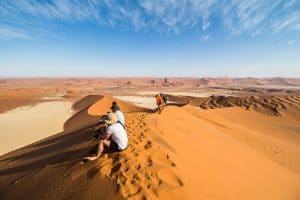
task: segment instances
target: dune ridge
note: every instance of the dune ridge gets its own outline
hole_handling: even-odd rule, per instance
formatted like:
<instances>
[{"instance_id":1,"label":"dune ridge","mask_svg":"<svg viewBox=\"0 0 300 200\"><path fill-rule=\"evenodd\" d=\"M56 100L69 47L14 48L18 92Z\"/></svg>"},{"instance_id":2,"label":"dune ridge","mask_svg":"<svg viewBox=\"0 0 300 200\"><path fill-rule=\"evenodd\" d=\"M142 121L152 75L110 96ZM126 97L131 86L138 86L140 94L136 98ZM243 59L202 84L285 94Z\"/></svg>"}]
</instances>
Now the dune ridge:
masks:
<instances>
[{"instance_id":1,"label":"dune ridge","mask_svg":"<svg viewBox=\"0 0 300 200\"><path fill-rule=\"evenodd\" d=\"M156 113L152 110L144 108L106 96L88 96L72 105L79 110L65 123L64 131L50 137L4 155L0 157L0 199L65 199L198 199L300 199L300 193L300 140L298 123L300 118L299 97L273 97L269 100L262 97L258 100L254 98L242 101L238 99L229 100L224 97L197 99L193 102L190 97L173 97L181 106L171 105L165 108L161 114ZM98 161L81 164L82 157L95 151L96 140L91 140L93 134L92 127L102 115L109 111L112 101L117 101L126 116L126 128L129 138L129 148L120 153L113 153L105 152ZM268 114L273 110L264 107L259 110L252 109L244 110L245 104L258 101L270 105L278 103L279 111L284 114L279 117ZM222 109L196 109L193 105L200 106L199 102L210 108L220 108L224 105ZM229 102L235 102L232 106L228 108Z\"/></svg>"},{"instance_id":2,"label":"dune ridge","mask_svg":"<svg viewBox=\"0 0 300 200\"><path fill-rule=\"evenodd\" d=\"M298 108L300 105L300 96L255 96L245 97L223 96L215 96L213 95L209 97L192 97L182 96L182 97L170 95L170 101L181 102L187 104L197 106L203 109L213 109L218 108L233 107L237 106L242 107L248 110L254 110L266 114L273 115L282 116L285 110L289 109Z\"/></svg>"}]
</instances>

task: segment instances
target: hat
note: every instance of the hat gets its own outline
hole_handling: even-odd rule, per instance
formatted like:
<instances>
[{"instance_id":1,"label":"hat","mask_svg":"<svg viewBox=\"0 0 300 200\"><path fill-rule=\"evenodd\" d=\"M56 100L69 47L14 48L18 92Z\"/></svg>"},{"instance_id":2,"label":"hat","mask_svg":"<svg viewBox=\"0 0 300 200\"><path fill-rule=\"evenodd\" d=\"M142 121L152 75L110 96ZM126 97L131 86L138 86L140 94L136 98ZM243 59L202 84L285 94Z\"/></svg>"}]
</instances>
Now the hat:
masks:
<instances>
[{"instance_id":1,"label":"hat","mask_svg":"<svg viewBox=\"0 0 300 200\"><path fill-rule=\"evenodd\" d=\"M108 118L104 121L109 125L117 123L118 119L117 115L114 113L108 113L107 117Z\"/></svg>"},{"instance_id":2,"label":"hat","mask_svg":"<svg viewBox=\"0 0 300 200\"><path fill-rule=\"evenodd\" d=\"M115 101L112 103L111 110L120 110L120 109L116 102Z\"/></svg>"}]
</instances>

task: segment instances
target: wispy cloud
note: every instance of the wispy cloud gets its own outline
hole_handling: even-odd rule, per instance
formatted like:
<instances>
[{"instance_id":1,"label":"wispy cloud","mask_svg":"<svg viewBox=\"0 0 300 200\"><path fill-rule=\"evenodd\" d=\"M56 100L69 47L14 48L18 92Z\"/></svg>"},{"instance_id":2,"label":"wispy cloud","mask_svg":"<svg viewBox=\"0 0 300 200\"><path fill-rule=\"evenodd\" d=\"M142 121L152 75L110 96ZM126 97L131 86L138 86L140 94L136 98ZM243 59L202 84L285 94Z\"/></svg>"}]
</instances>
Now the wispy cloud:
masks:
<instances>
[{"instance_id":1,"label":"wispy cloud","mask_svg":"<svg viewBox=\"0 0 300 200\"><path fill-rule=\"evenodd\" d=\"M120 29L127 28L136 31L155 31L161 33L170 33L179 34L186 29L192 29L204 33L204 34L215 26L222 26L224 33L231 35L244 35L255 36L265 32L272 32L276 33L284 31L299 31L300 27L300 6L298 0L292 0L288 1L284 0L271 1L251 0L230 0L226 1L222 0L162 0L158 1L148 0L72 0L57 0L47 1L29 0L17 1L2 0L0 3L0 36L11 38L27 38L27 33L32 37L40 37L43 33L54 32L58 29L57 22L71 23L76 22L84 23L88 21L98 24L99 28L103 26L107 26Z\"/></svg>"},{"instance_id":2,"label":"wispy cloud","mask_svg":"<svg viewBox=\"0 0 300 200\"><path fill-rule=\"evenodd\" d=\"M206 36L202 36L201 39L205 41L209 40L211 37L210 35L204 35Z\"/></svg>"},{"instance_id":3,"label":"wispy cloud","mask_svg":"<svg viewBox=\"0 0 300 200\"><path fill-rule=\"evenodd\" d=\"M32 37L28 34L24 32L24 30L13 29L10 27L0 26L0 38L2 38L6 40L9 40L17 38L28 39L32 39Z\"/></svg>"},{"instance_id":4,"label":"wispy cloud","mask_svg":"<svg viewBox=\"0 0 300 200\"><path fill-rule=\"evenodd\" d=\"M290 15L286 16L282 19L280 20L278 19L273 25L274 30L277 32L279 32L283 30L290 29L298 29L298 24L300 21L300 11L296 12L295 12Z\"/></svg>"}]
</instances>

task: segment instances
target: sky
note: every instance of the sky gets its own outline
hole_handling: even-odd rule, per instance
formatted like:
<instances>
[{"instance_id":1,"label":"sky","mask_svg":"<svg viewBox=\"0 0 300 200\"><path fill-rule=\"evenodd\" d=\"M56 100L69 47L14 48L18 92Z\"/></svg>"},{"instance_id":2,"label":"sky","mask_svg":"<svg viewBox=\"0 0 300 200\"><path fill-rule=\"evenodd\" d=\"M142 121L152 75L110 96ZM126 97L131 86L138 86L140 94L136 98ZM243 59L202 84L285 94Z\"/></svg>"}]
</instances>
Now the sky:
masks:
<instances>
[{"instance_id":1,"label":"sky","mask_svg":"<svg viewBox=\"0 0 300 200\"><path fill-rule=\"evenodd\" d=\"M140 77L279 77L300 77L300 0L151 0L22 0L0 0L0 77Z\"/></svg>"}]
</instances>

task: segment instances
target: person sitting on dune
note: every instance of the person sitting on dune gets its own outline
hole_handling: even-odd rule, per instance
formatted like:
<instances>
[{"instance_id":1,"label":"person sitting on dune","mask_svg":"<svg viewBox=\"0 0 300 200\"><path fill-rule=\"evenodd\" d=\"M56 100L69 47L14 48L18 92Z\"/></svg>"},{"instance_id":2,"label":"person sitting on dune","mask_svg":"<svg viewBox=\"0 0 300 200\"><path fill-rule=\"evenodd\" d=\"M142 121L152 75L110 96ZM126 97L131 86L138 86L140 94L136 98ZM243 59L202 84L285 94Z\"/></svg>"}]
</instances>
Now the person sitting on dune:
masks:
<instances>
[{"instance_id":1,"label":"person sitting on dune","mask_svg":"<svg viewBox=\"0 0 300 200\"><path fill-rule=\"evenodd\" d=\"M112 104L111 108L112 112L116 114L118 118L118 120L121 124L122 123L123 126L125 126L125 118L123 113L120 109L116 102L114 101Z\"/></svg>"},{"instance_id":2,"label":"person sitting on dune","mask_svg":"<svg viewBox=\"0 0 300 200\"><path fill-rule=\"evenodd\" d=\"M126 149L128 144L128 140L126 131L121 123L118 123L118 118L116 114L114 113L108 113L107 118L105 122L108 126L104 134L100 136L100 142L98 143L98 147L97 152L95 156L88 156L83 160L88 160L92 161L98 159L102 153L105 147L108 148L114 152L118 152L122 151Z\"/></svg>"}]
</instances>

